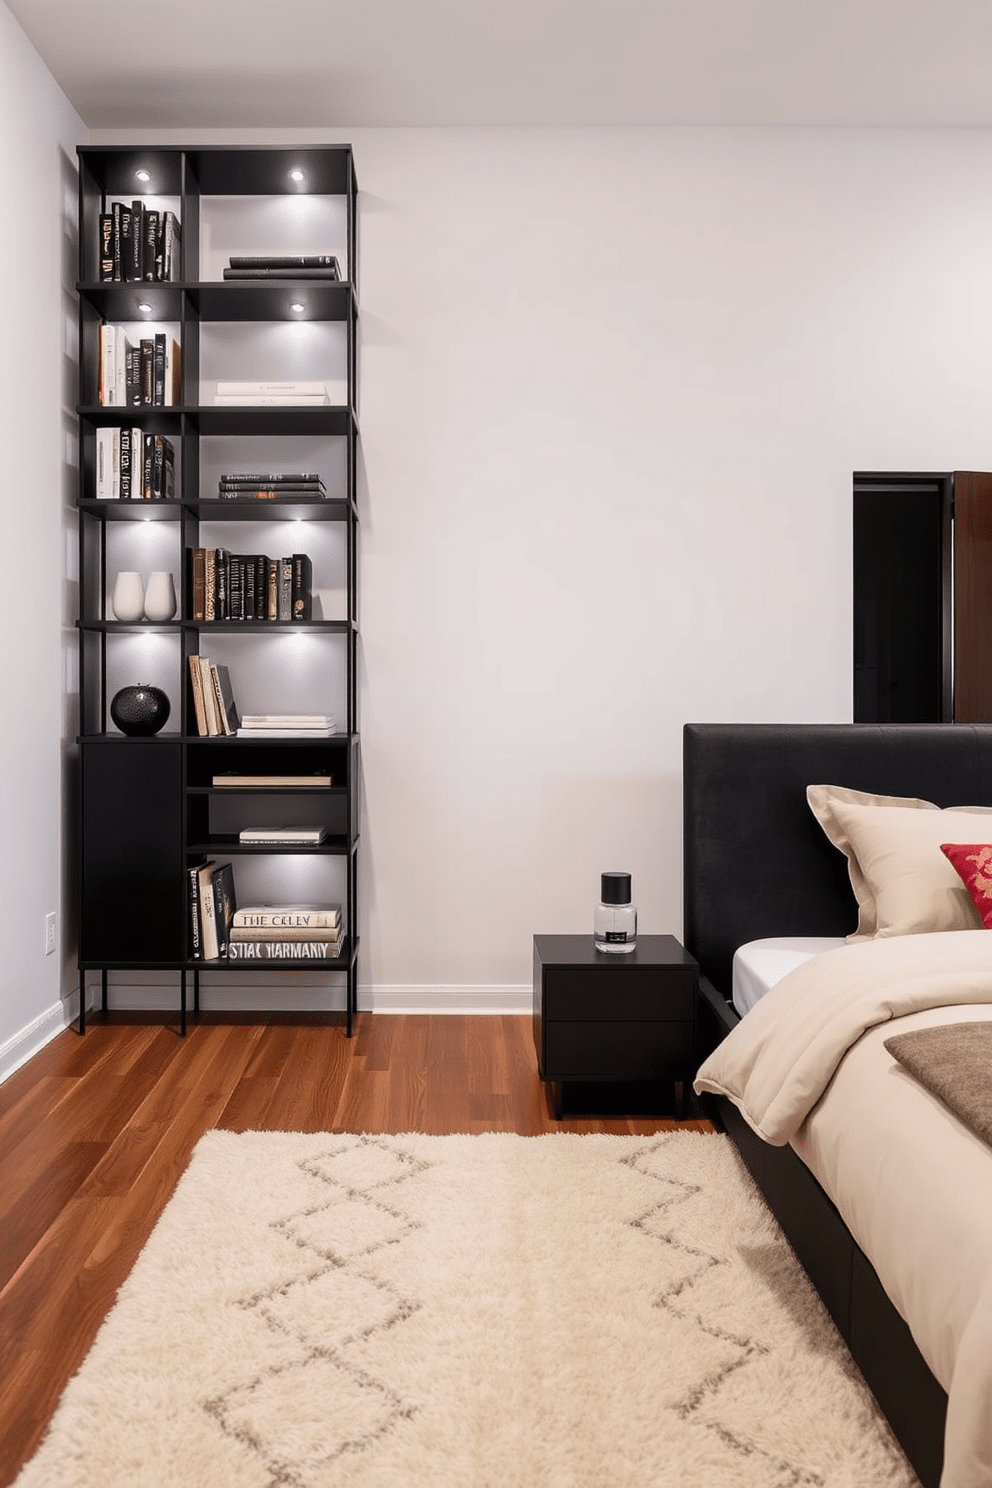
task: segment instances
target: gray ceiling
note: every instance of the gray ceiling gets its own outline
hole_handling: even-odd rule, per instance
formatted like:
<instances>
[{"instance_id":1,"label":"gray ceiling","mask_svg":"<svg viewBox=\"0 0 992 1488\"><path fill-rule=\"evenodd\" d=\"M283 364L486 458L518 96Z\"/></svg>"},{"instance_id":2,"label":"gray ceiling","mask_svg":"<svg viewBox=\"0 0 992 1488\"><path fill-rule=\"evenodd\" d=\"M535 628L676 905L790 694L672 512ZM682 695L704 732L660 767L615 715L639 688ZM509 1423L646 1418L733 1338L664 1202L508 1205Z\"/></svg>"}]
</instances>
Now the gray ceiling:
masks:
<instances>
[{"instance_id":1,"label":"gray ceiling","mask_svg":"<svg viewBox=\"0 0 992 1488\"><path fill-rule=\"evenodd\" d=\"M418 0L141 0L7 0L9 7L89 128L420 126L602 125L688 123L891 125L992 125L992 0Z\"/></svg>"}]
</instances>

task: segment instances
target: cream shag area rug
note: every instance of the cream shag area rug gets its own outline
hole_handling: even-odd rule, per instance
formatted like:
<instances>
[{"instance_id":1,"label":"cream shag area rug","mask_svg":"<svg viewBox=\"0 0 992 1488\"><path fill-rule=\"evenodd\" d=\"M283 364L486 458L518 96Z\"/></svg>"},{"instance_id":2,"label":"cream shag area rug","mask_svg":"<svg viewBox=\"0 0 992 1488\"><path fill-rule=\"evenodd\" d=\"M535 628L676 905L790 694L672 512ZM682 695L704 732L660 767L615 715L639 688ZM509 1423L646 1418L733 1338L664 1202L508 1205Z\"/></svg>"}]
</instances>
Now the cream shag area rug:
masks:
<instances>
[{"instance_id":1,"label":"cream shag area rug","mask_svg":"<svg viewBox=\"0 0 992 1488\"><path fill-rule=\"evenodd\" d=\"M644 1138L591 1135L359 1136L212 1132L201 1143L36 1453L17 1481L18 1488L456 1488L867 1488L904 1488L917 1483L828 1319L725 1136L680 1132Z\"/></svg>"}]
</instances>

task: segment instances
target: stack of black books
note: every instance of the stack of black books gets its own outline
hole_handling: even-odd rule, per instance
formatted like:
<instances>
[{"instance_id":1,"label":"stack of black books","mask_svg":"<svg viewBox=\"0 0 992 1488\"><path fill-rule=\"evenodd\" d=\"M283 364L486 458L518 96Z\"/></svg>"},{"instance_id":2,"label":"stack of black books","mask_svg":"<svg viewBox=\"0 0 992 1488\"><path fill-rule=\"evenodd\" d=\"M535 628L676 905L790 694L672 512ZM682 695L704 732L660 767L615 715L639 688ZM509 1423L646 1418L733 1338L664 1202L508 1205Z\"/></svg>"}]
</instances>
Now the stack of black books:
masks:
<instances>
[{"instance_id":1,"label":"stack of black books","mask_svg":"<svg viewBox=\"0 0 992 1488\"><path fill-rule=\"evenodd\" d=\"M237 472L221 474L218 490L218 498L230 500L265 499L315 500L326 498L326 490L320 474L311 472L297 473L268 473Z\"/></svg>"},{"instance_id":2,"label":"stack of black books","mask_svg":"<svg viewBox=\"0 0 992 1488\"><path fill-rule=\"evenodd\" d=\"M339 265L336 256L329 254L295 256L289 255L251 256L232 256L223 271L224 280L261 279L318 279L335 281L340 279Z\"/></svg>"}]
</instances>

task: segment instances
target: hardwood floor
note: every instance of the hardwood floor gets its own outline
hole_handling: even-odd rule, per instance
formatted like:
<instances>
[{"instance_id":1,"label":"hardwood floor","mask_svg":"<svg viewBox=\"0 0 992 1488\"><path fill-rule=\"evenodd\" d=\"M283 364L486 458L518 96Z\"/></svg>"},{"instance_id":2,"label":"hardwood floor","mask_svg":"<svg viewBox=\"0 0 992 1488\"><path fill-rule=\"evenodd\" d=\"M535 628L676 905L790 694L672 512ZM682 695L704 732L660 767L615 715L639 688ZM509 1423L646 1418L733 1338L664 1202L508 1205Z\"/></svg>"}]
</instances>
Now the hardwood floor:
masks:
<instances>
[{"instance_id":1,"label":"hardwood floor","mask_svg":"<svg viewBox=\"0 0 992 1488\"><path fill-rule=\"evenodd\" d=\"M10 1484L39 1441L65 1384L77 1368L188 1161L193 1147L205 1130L351 1130L383 1133L512 1131L529 1136L557 1130L648 1134L679 1125L671 1119L619 1115L638 1093L601 1086L578 1093L595 1113L554 1121L537 1071L530 1020L525 1017L359 1015L353 1040L344 1038L343 1017L202 1018L183 1040L159 1018L115 1016L110 1025L95 1019L84 1038L67 1029L0 1088L0 1423L0 1484ZM685 1127L712 1130L694 1100Z\"/></svg>"}]
</instances>

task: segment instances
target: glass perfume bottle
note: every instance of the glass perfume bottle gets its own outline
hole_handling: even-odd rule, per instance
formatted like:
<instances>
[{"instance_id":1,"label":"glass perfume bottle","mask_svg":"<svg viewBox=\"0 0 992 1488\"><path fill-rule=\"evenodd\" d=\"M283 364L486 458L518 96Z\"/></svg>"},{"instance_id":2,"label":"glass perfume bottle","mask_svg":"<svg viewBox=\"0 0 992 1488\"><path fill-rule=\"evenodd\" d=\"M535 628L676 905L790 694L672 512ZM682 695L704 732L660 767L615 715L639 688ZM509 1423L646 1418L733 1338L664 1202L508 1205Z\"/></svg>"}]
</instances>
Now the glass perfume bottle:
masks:
<instances>
[{"instance_id":1,"label":"glass perfume bottle","mask_svg":"<svg viewBox=\"0 0 992 1488\"><path fill-rule=\"evenodd\" d=\"M601 875L601 902L596 906L594 914L594 942L596 950L608 953L630 953L636 948L637 911L631 902L631 874L622 872L606 872Z\"/></svg>"}]
</instances>

